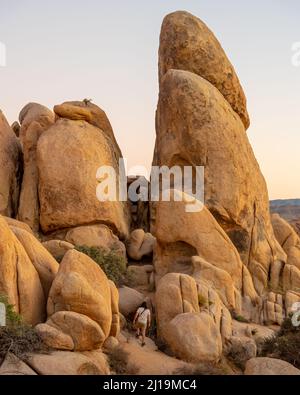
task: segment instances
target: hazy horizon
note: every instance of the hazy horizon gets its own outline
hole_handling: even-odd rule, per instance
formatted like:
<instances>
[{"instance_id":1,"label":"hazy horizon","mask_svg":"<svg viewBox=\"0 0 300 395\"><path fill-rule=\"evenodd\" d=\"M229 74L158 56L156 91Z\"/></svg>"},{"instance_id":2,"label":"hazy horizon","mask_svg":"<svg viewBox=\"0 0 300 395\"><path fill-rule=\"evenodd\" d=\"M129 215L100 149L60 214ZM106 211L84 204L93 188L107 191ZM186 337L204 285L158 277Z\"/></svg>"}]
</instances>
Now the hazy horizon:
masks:
<instances>
[{"instance_id":1,"label":"hazy horizon","mask_svg":"<svg viewBox=\"0 0 300 395\"><path fill-rule=\"evenodd\" d=\"M247 4L234 0L223 2L219 0L178 1L174 0L143 2L135 0L106 2L87 0L83 3L77 0L71 2L52 0L51 4L30 0L5 2L0 0L0 42L5 44L7 51L7 67L0 67L0 84L2 91L0 98L0 108L11 123L16 120L22 107L30 101L38 102L52 109L54 105L69 100L90 99L106 111L123 154L128 160L128 166L141 165L151 166L155 137L155 113L158 96L158 51L160 26L165 15L176 10L187 10L202 19L216 35L235 68L247 96L251 125L247 133L268 185L270 199L300 199L300 182L296 181L300 170L300 110L300 68L292 65L292 45L300 40L300 3L295 0L265 0L263 4L257 0Z\"/></svg>"}]
</instances>

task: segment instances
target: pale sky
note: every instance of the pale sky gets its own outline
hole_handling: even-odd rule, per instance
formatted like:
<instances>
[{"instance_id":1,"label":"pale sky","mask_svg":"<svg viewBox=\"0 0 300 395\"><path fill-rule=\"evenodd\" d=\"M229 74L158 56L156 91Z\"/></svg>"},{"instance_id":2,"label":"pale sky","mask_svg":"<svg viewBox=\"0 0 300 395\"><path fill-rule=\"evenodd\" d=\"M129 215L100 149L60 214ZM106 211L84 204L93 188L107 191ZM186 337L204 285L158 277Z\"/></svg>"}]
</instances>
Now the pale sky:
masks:
<instances>
[{"instance_id":1,"label":"pale sky","mask_svg":"<svg viewBox=\"0 0 300 395\"><path fill-rule=\"evenodd\" d=\"M16 119L21 108L29 101L35 101L50 107L67 100L81 100L88 97L105 110L113 126L116 137L129 166L138 165L151 166L155 137L155 112L158 96L157 55L161 22L165 15L176 10L186 10L201 18L216 35L234 66L246 93L251 122L248 134L258 160L268 183L270 198L300 198L300 68L292 65L292 44L300 41L300 2L296 0L253 0L248 2L236 0L146 0L106 0L52 0L48 2L37 0L0 0L0 41L7 46L7 67L0 67L0 107L11 123Z\"/></svg>"}]
</instances>

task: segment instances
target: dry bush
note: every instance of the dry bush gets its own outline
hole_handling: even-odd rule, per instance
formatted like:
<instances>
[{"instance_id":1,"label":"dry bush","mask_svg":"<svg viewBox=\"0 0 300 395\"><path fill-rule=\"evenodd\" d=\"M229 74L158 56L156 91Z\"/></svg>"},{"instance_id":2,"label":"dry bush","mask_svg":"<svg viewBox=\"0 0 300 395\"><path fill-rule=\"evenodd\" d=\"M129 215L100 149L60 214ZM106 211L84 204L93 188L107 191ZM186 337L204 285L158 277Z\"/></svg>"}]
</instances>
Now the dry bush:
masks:
<instances>
[{"instance_id":1,"label":"dry bush","mask_svg":"<svg viewBox=\"0 0 300 395\"><path fill-rule=\"evenodd\" d=\"M300 327L293 326L290 316L284 320L284 321L279 332L272 337L266 339L261 346L260 356L264 356L276 358L284 360L289 363L290 363L300 370Z\"/></svg>"},{"instance_id":2,"label":"dry bush","mask_svg":"<svg viewBox=\"0 0 300 395\"><path fill-rule=\"evenodd\" d=\"M17 327L6 327L0 328L0 358L4 359L8 352L12 353L17 357L22 360L26 360L28 354L33 353L49 353L49 348L45 345L40 337L34 329L25 325L21 325Z\"/></svg>"},{"instance_id":3,"label":"dry bush","mask_svg":"<svg viewBox=\"0 0 300 395\"><path fill-rule=\"evenodd\" d=\"M172 373L175 375L215 375L213 376L220 375L225 375L227 374L223 367L215 364L210 363L206 363L202 362L204 363L199 363L195 365L187 365L177 369Z\"/></svg>"},{"instance_id":4,"label":"dry bush","mask_svg":"<svg viewBox=\"0 0 300 395\"><path fill-rule=\"evenodd\" d=\"M246 359L242 348L238 347L234 348L231 348L227 355L228 360L234 364L238 369L244 370L245 369L246 361L251 358Z\"/></svg>"},{"instance_id":5,"label":"dry bush","mask_svg":"<svg viewBox=\"0 0 300 395\"><path fill-rule=\"evenodd\" d=\"M0 295L0 302L5 304L6 310L6 327L0 327L0 360L4 359L8 352L12 353L21 360L26 360L28 353L46 353L50 350L43 342L35 329L23 323L22 317L14 311L14 305L9 304L7 296Z\"/></svg>"},{"instance_id":6,"label":"dry bush","mask_svg":"<svg viewBox=\"0 0 300 395\"><path fill-rule=\"evenodd\" d=\"M119 346L114 348L107 353L110 367L113 372L118 375L136 375L138 372L138 368L135 366L129 363L129 355L123 348Z\"/></svg>"}]
</instances>

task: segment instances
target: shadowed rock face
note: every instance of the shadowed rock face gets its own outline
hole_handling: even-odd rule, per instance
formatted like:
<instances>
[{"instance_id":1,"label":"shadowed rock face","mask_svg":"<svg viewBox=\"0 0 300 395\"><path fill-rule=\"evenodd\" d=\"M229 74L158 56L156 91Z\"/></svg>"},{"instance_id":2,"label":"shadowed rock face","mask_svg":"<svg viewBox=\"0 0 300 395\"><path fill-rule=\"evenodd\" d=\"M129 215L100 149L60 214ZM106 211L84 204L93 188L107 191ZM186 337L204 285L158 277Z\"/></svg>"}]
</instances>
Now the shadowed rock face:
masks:
<instances>
[{"instance_id":1,"label":"shadowed rock face","mask_svg":"<svg viewBox=\"0 0 300 395\"><path fill-rule=\"evenodd\" d=\"M11 128L2 112L0 110L0 215L15 216L17 212L19 196L19 184L22 177L22 151L18 140L15 134Z\"/></svg>"},{"instance_id":2,"label":"shadowed rock face","mask_svg":"<svg viewBox=\"0 0 300 395\"><path fill-rule=\"evenodd\" d=\"M192 72L202 77L208 81L218 89L231 106L234 111L239 115L246 129L249 127L250 121L246 106L246 98L234 69L217 39L207 26L199 19L187 12L179 11L167 15L163 21L160 38L159 59L159 78L161 83L168 70L173 69L183 70Z\"/></svg>"},{"instance_id":3,"label":"shadowed rock face","mask_svg":"<svg viewBox=\"0 0 300 395\"><path fill-rule=\"evenodd\" d=\"M21 111L19 117L21 126L20 131L20 140L23 148L24 164L24 173L21 188L20 199L18 213L18 218L29 225L32 230L37 232L39 229L39 211L38 188L39 178L36 160L36 151L38 141L43 132L49 128L54 122L54 114L48 108L36 103L28 103Z\"/></svg>"},{"instance_id":4,"label":"shadowed rock face","mask_svg":"<svg viewBox=\"0 0 300 395\"><path fill-rule=\"evenodd\" d=\"M2 216L0 216L0 295L7 296L9 303L13 305L16 312L22 315L24 322L33 325L43 322L46 312L46 296L42 286L41 279L35 265L39 266L41 262L38 262L37 258L34 264L27 254L25 249L22 244L14 234ZM40 244L40 249L36 251L36 258L42 253L43 248ZM46 260L43 261L44 271L48 269ZM30 232L27 237L31 237ZM27 233L24 229L22 232Z\"/></svg>"}]
</instances>

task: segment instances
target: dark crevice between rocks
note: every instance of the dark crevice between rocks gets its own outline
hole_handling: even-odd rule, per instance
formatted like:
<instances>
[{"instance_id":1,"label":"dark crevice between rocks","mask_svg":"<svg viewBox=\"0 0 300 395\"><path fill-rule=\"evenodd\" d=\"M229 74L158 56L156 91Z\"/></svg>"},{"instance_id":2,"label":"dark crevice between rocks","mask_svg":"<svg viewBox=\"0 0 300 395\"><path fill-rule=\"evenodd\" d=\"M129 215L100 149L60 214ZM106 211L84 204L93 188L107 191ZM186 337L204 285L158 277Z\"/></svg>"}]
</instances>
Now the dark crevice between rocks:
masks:
<instances>
[{"instance_id":1,"label":"dark crevice between rocks","mask_svg":"<svg viewBox=\"0 0 300 395\"><path fill-rule=\"evenodd\" d=\"M254 200L253 209L253 224L250 236L249 252L248 256L248 260L247 267L251 266L250 265L251 260L252 256L252 249L253 245L254 231L256 224L256 203Z\"/></svg>"},{"instance_id":2,"label":"dark crevice between rocks","mask_svg":"<svg viewBox=\"0 0 300 395\"><path fill-rule=\"evenodd\" d=\"M21 313L20 299L19 284L19 272L18 274L19 268L19 254L18 254L16 246L14 244L14 249L16 256L16 286L18 301L18 310L17 310L20 315Z\"/></svg>"},{"instance_id":3,"label":"dark crevice between rocks","mask_svg":"<svg viewBox=\"0 0 300 395\"><path fill-rule=\"evenodd\" d=\"M182 306L182 313L184 313L184 298L183 294L182 281L182 277L180 274L179 279L179 284L181 296Z\"/></svg>"}]
</instances>

